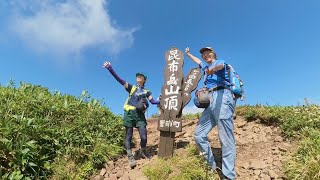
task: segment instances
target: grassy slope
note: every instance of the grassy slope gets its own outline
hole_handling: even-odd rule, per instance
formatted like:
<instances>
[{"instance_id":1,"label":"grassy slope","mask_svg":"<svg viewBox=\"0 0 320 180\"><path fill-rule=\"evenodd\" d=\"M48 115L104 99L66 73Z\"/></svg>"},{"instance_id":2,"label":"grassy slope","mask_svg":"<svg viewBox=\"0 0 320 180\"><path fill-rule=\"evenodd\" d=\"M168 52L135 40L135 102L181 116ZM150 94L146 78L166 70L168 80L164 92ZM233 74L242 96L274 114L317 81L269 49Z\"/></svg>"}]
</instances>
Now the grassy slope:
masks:
<instances>
[{"instance_id":1,"label":"grassy slope","mask_svg":"<svg viewBox=\"0 0 320 180\"><path fill-rule=\"evenodd\" d=\"M292 138L299 140L300 144L297 150L292 159L287 162L286 167L286 173L289 179L298 179L296 180L305 179L320 179L320 107L316 105L298 106L283 107L277 106L260 106L242 106L237 108L238 114L243 116L249 121L258 119L262 122L271 125L271 124L278 125L281 127L283 135L288 138Z\"/></svg>"},{"instance_id":2,"label":"grassy slope","mask_svg":"<svg viewBox=\"0 0 320 180\"><path fill-rule=\"evenodd\" d=\"M18 89L13 86L5 87L0 87L0 177L4 178L21 179L47 178L58 179L79 179L87 177L96 168L109 159L116 157L122 150L121 146L124 134L122 133L121 118L114 115L98 101L90 98L88 94L84 93L78 98L68 95L62 95L58 92L52 93L45 88L28 84L22 84ZM310 105L311 106L288 107L242 106L237 108L237 114L243 116L249 121L258 119L265 124L280 126L285 137L298 139L301 143L294 156L286 165L286 172L289 179L320 179L320 106ZM160 159L156 161L145 170L145 174L151 179L176 179L180 177L186 179L198 178L203 180L206 176L206 167L195 152L195 147L189 146L186 154L180 155L166 161ZM186 116L185 118L194 119L200 117L199 114Z\"/></svg>"},{"instance_id":3,"label":"grassy slope","mask_svg":"<svg viewBox=\"0 0 320 180\"><path fill-rule=\"evenodd\" d=\"M95 168L101 165L107 160L115 157L122 152L122 143L124 136L121 123L121 118L113 114L98 101L93 99L85 92L79 98L68 95L63 95L59 92L50 93L47 88L22 83L18 89L12 85L5 87L0 86L0 179L38 179L44 179L48 178L59 179L79 179L87 177L92 173Z\"/></svg>"}]
</instances>

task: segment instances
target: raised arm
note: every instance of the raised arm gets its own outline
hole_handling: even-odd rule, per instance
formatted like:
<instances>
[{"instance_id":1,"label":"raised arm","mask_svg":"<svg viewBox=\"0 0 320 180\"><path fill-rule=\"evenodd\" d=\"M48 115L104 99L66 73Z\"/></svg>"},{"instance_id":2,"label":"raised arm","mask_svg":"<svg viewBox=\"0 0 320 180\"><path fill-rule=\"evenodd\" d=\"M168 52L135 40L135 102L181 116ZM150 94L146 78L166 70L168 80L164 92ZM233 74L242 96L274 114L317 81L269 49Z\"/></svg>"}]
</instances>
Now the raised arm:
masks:
<instances>
[{"instance_id":1,"label":"raised arm","mask_svg":"<svg viewBox=\"0 0 320 180\"><path fill-rule=\"evenodd\" d=\"M190 50L188 46L185 50L186 55L197 64L200 65L202 61L198 58L194 56L190 53Z\"/></svg>"},{"instance_id":2,"label":"raised arm","mask_svg":"<svg viewBox=\"0 0 320 180\"><path fill-rule=\"evenodd\" d=\"M105 61L103 65L103 67L109 70L109 71L117 81L127 89L129 85L128 84L127 82L119 77L112 67L110 62L109 61Z\"/></svg>"},{"instance_id":3,"label":"raised arm","mask_svg":"<svg viewBox=\"0 0 320 180\"><path fill-rule=\"evenodd\" d=\"M215 64L207 68L206 71L207 74L210 75L214 74L215 72L224 68L224 63L219 63Z\"/></svg>"}]
</instances>

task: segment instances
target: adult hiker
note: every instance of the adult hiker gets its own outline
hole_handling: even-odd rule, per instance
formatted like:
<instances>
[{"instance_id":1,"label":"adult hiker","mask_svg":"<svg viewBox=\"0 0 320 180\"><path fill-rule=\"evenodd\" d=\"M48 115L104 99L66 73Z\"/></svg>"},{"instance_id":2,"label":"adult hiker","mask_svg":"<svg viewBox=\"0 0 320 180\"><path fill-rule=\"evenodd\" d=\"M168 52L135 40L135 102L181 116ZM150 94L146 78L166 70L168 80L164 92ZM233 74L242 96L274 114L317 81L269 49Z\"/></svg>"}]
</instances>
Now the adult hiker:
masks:
<instances>
[{"instance_id":1,"label":"adult hiker","mask_svg":"<svg viewBox=\"0 0 320 180\"><path fill-rule=\"evenodd\" d=\"M203 111L195 130L194 137L197 144L201 152L207 160L210 167L214 170L221 170L216 165L209 141L207 135L216 125L218 128L218 132L222 149L222 172L225 179L235 179L235 170L236 148L233 129L234 131L233 117L236 101L234 94L231 92L227 81L229 80L228 73L226 69L226 63L222 60L217 60L215 51L210 47L205 47L200 49L201 58L207 63L205 64L199 59L191 54L188 46L185 50L188 57L196 63L201 68L205 75L204 78L205 85L210 93L210 105Z\"/></svg>"},{"instance_id":2,"label":"adult hiker","mask_svg":"<svg viewBox=\"0 0 320 180\"><path fill-rule=\"evenodd\" d=\"M147 99L153 104L157 105L161 104L159 100L154 100L151 95L151 91L147 90L145 87L145 83L147 79L146 75L142 73L136 73L136 85L133 85L120 78L116 73L112 67L110 62L106 61L103 65L103 67L109 70L109 71L118 82L125 87L125 90L130 94L124 105L124 111L123 124L126 130L126 138L125 145L128 157L130 167L133 168L137 165L133 155L132 150L131 144L133 133L133 129L134 127L138 129L141 141L140 140L140 144L139 155L143 158L150 158L150 155L146 152L147 138L147 131L146 126L147 124L145 116L145 110L149 107Z\"/></svg>"}]
</instances>

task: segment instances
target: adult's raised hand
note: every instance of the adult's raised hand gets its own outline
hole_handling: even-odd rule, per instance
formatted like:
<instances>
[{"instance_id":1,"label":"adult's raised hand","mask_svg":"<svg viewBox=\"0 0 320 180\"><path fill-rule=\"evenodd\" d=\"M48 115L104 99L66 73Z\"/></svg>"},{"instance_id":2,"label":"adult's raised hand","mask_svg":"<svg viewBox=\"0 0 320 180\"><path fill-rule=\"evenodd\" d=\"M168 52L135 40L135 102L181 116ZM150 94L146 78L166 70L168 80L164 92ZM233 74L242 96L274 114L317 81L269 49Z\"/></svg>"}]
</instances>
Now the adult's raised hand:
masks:
<instances>
[{"instance_id":1,"label":"adult's raised hand","mask_svg":"<svg viewBox=\"0 0 320 180\"><path fill-rule=\"evenodd\" d=\"M186 47L185 52L186 54L190 53L190 48L188 47Z\"/></svg>"}]
</instances>

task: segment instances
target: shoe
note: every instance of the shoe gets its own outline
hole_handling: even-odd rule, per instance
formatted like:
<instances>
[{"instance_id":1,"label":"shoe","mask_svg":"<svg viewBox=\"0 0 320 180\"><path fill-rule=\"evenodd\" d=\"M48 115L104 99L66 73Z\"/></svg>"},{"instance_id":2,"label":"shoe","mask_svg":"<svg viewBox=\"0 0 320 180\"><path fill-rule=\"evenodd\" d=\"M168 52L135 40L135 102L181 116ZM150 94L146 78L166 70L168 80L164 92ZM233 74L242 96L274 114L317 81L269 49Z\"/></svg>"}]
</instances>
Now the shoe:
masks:
<instances>
[{"instance_id":1,"label":"shoe","mask_svg":"<svg viewBox=\"0 0 320 180\"><path fill-rule=\"evenodd\" d=\"M217 173L219 175L220 179L221 180L230 180L230 179L223 175L222 170L220 167L216 167L216 169L215 167L213 171Z\"/></svg>"},{"instance_id":2,"label":"shoe","mask_svg":"<svg viewBox=\"0 0 320 180\"><path fill-rule=\"evenodd\" d=\"M133 156L128 156L129 165L131 169L135 168L136 166L136 162Z\"/></svg>"},{"instance_id":3,"label":"shoe","mask_svg":"<svg viewBox=\"0 0 320 180\"><path fill-rule=\"evenodd\" d=\"M226 177L224 177L220 179L223 180L232 180Z\"/></svg>"},{"instance_id":4,"label":"shoe","mask_svg":"<svg viewBox=\"0 0 320 180\"><path fill-rule=\"evenodd\" d=\"M220 179L223 180L231 180L231 179L222 174L222 176ZM221 170L221 174L222 172L222 170L219 168Z\"/></svg>"},{"instance_id":5,"label":"shoe","mask_svg":"<svg viewBox=\"0 0 320 180\"><path fill-rule=\"evenodd\" d=\"M132 153L132 150L127 150L128 159L130 168L133 169L135 166L136 168L136 162L134 157Z\"/></svg>"},{"instance_id":6,"label":"shoe","mask_svg":"<svg viewBox=\"0 0 320 180\"><path fill-rule=\"evenodd\" d=\"M151 159L151 155L146 151L146 148L142 148L139 150L139 154L141 158L146 159Z\"/></svg>"}]
</instances>

